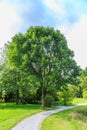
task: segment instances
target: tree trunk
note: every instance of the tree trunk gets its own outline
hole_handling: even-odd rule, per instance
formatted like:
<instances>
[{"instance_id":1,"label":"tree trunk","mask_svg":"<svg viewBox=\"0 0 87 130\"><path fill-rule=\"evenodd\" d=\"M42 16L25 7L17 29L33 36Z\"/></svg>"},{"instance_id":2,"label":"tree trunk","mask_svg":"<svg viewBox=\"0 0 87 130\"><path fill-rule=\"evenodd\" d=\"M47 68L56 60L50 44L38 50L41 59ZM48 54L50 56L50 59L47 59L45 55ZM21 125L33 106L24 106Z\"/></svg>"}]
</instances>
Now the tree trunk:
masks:
<instances>
[{"instance_id":1,"label":"tree trunk","mask_svg":"<svg viewBox=\"0 0 87 130\"><path fill-rule=\"evenodd\" d=\"M42 87L42 109L45 109L45 98L44 87Z\"/></svg>"},{"instance_id":2,"label":"tree trunk","mask_svg":"<svg viewBox=\"0 0 87 130\"><path fill-rule=\"evenodd\" d=\"M17 90L16 95L16 104L19 104L19 90Z\"/></svg>"}]
</instances>

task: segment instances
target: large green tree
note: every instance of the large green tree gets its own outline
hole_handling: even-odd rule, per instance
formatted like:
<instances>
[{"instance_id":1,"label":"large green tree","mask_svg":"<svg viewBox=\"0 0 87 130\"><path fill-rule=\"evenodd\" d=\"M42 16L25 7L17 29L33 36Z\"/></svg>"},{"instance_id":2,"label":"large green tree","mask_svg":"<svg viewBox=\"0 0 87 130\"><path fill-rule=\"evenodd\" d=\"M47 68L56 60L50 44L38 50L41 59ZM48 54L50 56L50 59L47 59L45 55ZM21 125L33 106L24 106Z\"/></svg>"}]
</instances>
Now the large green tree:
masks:
<instances>
[{"instance_id":1,"label":"large green tree","mask_svg":"<svg viewBox=\"0 0 87 130\"><path fill-rule=\"evenodd\" d=\"M59 30L54 30L53 28L40 26L36 26L34 27L30 27L25 34L20 34L20 33L14 36L8 46L8 62L11 68L15 68L19 70L19 71L23 71L28 74L36 77L38 82L39 82L39 86L42 90L42 108L46 107L45 106L45 92L48 88L52 87L56 87L57 88L63 85L64 85L75 82L73 81L76 81L76 77L78 72L78 68L75 61L73 59L73 52L68 48L66 39L65 38L63 34L61 34Z\"/></svg>"}]
</instances>

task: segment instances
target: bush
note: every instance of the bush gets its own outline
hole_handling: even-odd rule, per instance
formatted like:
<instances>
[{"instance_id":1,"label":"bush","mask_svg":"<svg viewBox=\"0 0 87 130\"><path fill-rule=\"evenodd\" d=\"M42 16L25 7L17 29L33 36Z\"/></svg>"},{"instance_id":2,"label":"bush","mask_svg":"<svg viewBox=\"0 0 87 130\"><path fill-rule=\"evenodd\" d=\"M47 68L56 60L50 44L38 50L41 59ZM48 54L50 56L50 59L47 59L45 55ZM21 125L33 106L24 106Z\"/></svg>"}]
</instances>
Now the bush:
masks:
<instances>
[{"instance_id":1,"label":"bush","mask_svg":"<svg viewBox=\"0 0 87 130\"><path fill-rule=\"evenodd\" d=\"M60 101L64 104L62 105L67 105L73 98L74 97L74 93L73 86L63 86L60 91L58 91L57 95L58 93L58 97L59 101Z\"/></svg>"},{"instance_id":2,"label":"bush","mask_svg":"<svg viewBox=\"0 0 87 130\"><path fill-rule=\"evenodd\" d=\"M3 90L2 93L2 97L5 102L6 93L6 90Z\"/></svg>"},{"instance_id":3,"label":"bush","mask_svg":"<svg viewBox=\"0 0 87 130\"><path fill-rule=\"evenodd\" d=\"M87 99L87 91L84 91L83 94L83 98Z\"/></svg>"},{"instance_id":4,"label":"bush","mask_svg":"<svg viewBox=\"0 0 87 130\"><path fill-rule=\"evenodd\" d=\"M53 105L54 105L54 97L52 95L48 94L45 96L45 106L49 107Z\"/></svg>"},{"instance_id":5,"label":"bush","mask_svg":"<svg viewBox=\"0 0 87 130\"><path fill-rule=\"evenodd\" d=\"M50 95L57 101L58 101L57 89L54 87L50 87L52 86L48 87L47 92L46 93Z\"/></svg>"},{"instance_id":6,"label":"bush","mask_svg":"<svg viewBox=\"0 0 87 130\"><path fill-rule=\"evenodd\" d=\"M4 103L5 101L2 99L0 99L0 103Z\"/></svg>"},{"instance_id":7,"label":"bush","mask_svg":"<svg viewBox=\"0 0 87 130\"><path fill-rule=\"evenodd\" d=\"M28 93L23 94L20 98L20 103L25 104L29 103L30 104L37 104L38 102L35 94L33 93L28 92Z\"/></svg>"}]
</instances>

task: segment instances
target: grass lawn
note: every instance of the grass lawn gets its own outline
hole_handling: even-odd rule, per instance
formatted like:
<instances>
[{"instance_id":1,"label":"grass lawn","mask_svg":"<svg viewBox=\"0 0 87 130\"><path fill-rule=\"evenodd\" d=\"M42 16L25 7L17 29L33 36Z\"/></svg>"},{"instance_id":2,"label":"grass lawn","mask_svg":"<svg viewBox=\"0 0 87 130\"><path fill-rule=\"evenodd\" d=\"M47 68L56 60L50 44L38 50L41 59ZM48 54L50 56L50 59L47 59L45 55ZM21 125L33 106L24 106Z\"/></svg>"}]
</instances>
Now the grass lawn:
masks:
<instances>
[{"instance_id":1,"label":"grass lawn","mask_svg":"<svg viewBox=\"0 0 87 130\"><path fill-rule=\"evenodd\" d=\"M0 104L0 130L10 130L11 128L12 127L20 121L26 117L27 117L34 114L42 111L40 107L40 105L18 105L11 103L6 103L4 104Z\"/></svg>"},{"instance_id":2,"label":"grass lawn","mask_svg":"<svg viewBox=\"0 0 87 130\"><path fill-rule=\"evenodd\" d=\"M63 111L52 115L46 118L43 122L41 128L41 130L87 130L87 106L82 106L84 107L79 107L72 109Z\"/></svg>"},{"instance_id":3,"label":"grass lawn","mask_svg":"<svg viewBox=\"0 0 87 130\"><path fill-rule=\"evenodd\" d=\"M83 103L87 103L87 99L81 98L75 98L73 99L71 104L74 105L78 104L81 103L79 104Z\"/></svg>"},{"instance_id":4,"label":"grass lawn","mask_svg":"<svg viewBox=\"0 0 87 130\"><path fill-rule=\"evenodd\" d=\"M28 104L24 105L20 104L22 105L17 105L13 103L2 103L4 104L0 104L0 130L11 130L11 128L23 119L34 114L42 111L41 108L41 107L42 106L38 105L32 104L34 105ZM62 120L63 119L58 116L60 115L61 117L61 112L60 114L58 114L60 113L56 114L52 116L51 116L45 120L42 126L42 130L49 130L51 128L51 130L63 130L63 129L59 129L59 126L58 124L62 125L61 124L61 122L62 122L66 123L67 126L67 120L65 120L65 118ZM74 102L73 104L81 103L82 101L82 103L85 102L82 98L81 101L78 99L76 99L72 102ZM51 110L56 108L54 107L50 107L52 108L46 108L46 110ZM62 126L64 126L64 129L65 130L73 130L71 129L65 129L65 127L63 124ZM64 112L65 114L69 112L67 110L66 113ZM68 122L68 123L72 125L72 123ZM55 128L54 126L58 127L58 128ZM78 129L73 129L76 130L80 130ZM85 129L80 129L83 130L87 130ZM51 126L49 125L52 125L53 123L53 126ZM67 116L63 116L65 117ZM44 127L45 125L45 129ZM67 115L68 117L68 114ZM86 127L87 129L87 126ZM52 128L53 127L53 129Z\"/></svg>"}]
</instances>

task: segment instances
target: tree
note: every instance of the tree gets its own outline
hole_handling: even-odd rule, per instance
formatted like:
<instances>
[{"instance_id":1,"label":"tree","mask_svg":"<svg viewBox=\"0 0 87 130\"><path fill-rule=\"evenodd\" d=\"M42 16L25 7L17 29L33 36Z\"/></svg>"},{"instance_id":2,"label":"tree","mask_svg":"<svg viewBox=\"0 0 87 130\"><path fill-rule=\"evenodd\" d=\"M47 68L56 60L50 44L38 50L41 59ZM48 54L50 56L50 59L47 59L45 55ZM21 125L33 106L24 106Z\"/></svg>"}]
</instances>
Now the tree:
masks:
<instances>
[{"instance_id":1,"label":"tree","mask_svg":"<svg viewBox=\"0 0 87 130\"><path fill-rule=\"evenodd\" d=\"M6 43L5 45L1 52L2 56L1 54L1 60L2 62L0 64L0 86L2 93L6 91L7 93L11 93L14 94L12 92L16 93L16 102L18 105L19 100L18 102L19 98L19 91L18 93L19 89L19 83L18 85L19 77L19 73L17 69L13 68L12 68L8 65L7 58L7 54L8 46Z\"/></svg>"},{"instance_id":2,"label":"tree","mask_svg":"<svg viewBox=\"0 0 87 130\"><path fill-rule=\"evenodd\" d=\"M70 85L66 86L62 86L60 90L59 90L57 94L58 94L59 100L63 102L64 105L68 105L66 104L68 103L75 97L74 88L76 86Z\"/></svg>"},{"instance_id":3,"label":"tree","mask_svg":"<svg viewBox=\"0 0 87 130\"><path fill-rule=\"evenodd\" d=\"M19 89L20 85L19 84L19 73L17 71L8 69L4 69L4 70L1 76L1 80L0 78L1 82L2 90L5 90L9 93L13 92L14 94L15 92L16 98L16 102L18 105L19 101Z\"/></svg>"},{"instance_id":4,"label":"tree","mask_svg":"<svg viewBox=\"0 0 87 130\"><path fill-rule=\"evenodd\" d=\"M83 97L83 92L85 95L85 91L87 91L87 68L83 69L85 70L81 70L81 74L78 79L79 81L79 83L77 89L77 93L79 93L79 97Z\"/></svg>"},{"instance_id":5,"label":"tree","mask_svg":"<svg viewBox=\"0 0 87 130\"><path fill-rule=\"evenodd\" d=\"M75 61L73 59L73 52L68 48L66 39L65 38L60 32L59 30L54 30L53 28L40 26L36 26L34 27L30 27L25 34L18 34L14 36L8 46L8 62L12 68L16 68L21 71L23 71L29 74L36 77L38 82L39 82L39 86L42 90L42 108L46 107L45 106L45 92L47 88L51 87L55 87L57 88L61 86L69 83L73 83L73 81L76 81L76 77L78 72L78 68Z\"/></svg>"}]
</instances>

